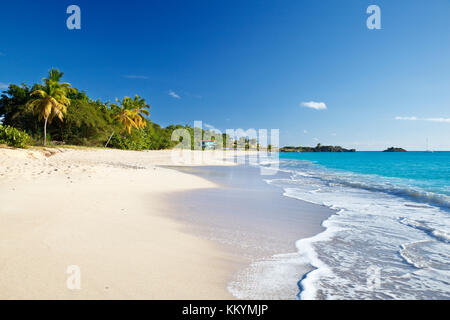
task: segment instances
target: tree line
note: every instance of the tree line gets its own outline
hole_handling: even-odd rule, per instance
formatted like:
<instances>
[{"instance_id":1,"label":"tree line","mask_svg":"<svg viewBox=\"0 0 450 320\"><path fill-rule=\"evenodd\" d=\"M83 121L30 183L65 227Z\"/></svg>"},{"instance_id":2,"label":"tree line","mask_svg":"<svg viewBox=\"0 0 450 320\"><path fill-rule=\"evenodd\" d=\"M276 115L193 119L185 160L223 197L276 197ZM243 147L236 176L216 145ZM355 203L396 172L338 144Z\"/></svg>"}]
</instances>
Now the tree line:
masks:
<instances>
[{"instance_id":1,"label":"tree line","mask_svg":"<svg viewBox=\"0 0 450 320\"><path fill-rule=\"evenodd\" d=\"M170 125L164 128L150 120L150 105L141 97L137 95L133 98L126 97L113 103L90 99L85 92L72 87L69 83L60 82L64 74L57 69L51 69L47 77L40 83L29 86L25 84L19 85L11 84L0 97L0 129L5 137L2 141L13 141L15 137L6 137L8 131L28 135L27 143L32 145L65 144L86 146L105 147L134 150L145 150L166 149L175 146L179 141L171 141L172 131L182 128L188 129L193 138L194 130L187 125Z\"/></svg>"}]
</instances>

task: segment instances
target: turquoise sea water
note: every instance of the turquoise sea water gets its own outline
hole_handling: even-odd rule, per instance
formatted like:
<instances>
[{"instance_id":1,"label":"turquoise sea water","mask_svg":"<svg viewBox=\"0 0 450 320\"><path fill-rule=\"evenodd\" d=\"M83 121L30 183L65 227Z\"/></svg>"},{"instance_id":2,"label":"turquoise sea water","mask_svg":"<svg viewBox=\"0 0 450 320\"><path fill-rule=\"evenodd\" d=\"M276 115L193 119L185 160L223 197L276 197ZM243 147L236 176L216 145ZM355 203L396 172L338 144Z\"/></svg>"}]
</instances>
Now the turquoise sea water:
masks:
<instances>
[{"instance_id":1,"label":"turquoise sea water","mask_svg":"<svg viewBox=\"0 0 450 320\"><path fill-rule=\"evenodd\" d=\"M429 153L425 152L389 153L378 152L359 152L355 153L283 153L279 155L281 159L287 159L305 160L315 164L320 165L326 168L370 175L376 175L387 179L394 178L402 179L403 183L422 188L427 191L450 195L450 152L433 152Z\"/></svg>"},{"instance_id":2,"label":"turquoise sea water","mask_svg":"<svg viewBox=\"0 0 450 320\"><path fill-rule=\"evenodd\" d=\"M267 179L268 183L283 188L285 196L291 197L333 208L337 212L323 223L325 231L312 238L299 240L296 244L298 253L279 263L309 264L314 270L299 279L299 299L450 299L450 152L412 152L402 153L359 152L355 153L279 153L279 169L289 173L289 179Z\"/></svg>"}]
</instances>

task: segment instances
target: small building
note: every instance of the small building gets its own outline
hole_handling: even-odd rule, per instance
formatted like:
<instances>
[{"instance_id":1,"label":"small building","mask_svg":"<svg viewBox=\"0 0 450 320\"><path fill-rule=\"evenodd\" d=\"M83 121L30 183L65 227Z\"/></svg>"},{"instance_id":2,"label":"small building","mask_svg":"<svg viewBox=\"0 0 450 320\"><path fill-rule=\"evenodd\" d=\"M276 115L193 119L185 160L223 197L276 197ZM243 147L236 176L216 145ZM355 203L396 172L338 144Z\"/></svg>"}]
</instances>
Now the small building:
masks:
<instances>
[{"instance_id":1,"label":"small building","mask_svg":"<svg viewBox=\"0 0 450 320\"><path fill-rule=\"evenodd\" d=\"M202 140L202 149L205 150L214 150L216 148L216 144L214 140Z\"/></svg>"}]
</instances>

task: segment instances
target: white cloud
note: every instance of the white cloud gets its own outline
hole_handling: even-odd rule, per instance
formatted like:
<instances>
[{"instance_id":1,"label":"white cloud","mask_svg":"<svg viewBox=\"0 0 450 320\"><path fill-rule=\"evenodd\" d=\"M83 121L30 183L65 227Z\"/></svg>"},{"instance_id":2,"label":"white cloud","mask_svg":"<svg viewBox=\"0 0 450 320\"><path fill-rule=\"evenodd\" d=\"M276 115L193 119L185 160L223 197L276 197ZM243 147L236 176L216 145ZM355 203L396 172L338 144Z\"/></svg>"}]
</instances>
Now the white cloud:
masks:
<instances>
[{"instance_id":1,"label":"white cloud","mask_svg":"<svg viewBox=\"0 0 450 320\"><path fill-rule=\"evenodd\" d=\"M337 136L337 134L335 133L331 133L331 136Z\"/></svg>"},{"instance_id":2,"label":"white cloud","mask_svg":"<svg viewBox=\"0 0 450 320\"><path fill-rule=\"evenodd\" d=\"M436 122L441 122L450 123L450 118L428 118L423 120L429 121Z\"/></svg>"},{"instance_id":3,"label":"white cloud","mask_svg":"<svg viewBox=\"0 0 450 320\"><path fill-rule=\"evenodd\" d=\"M317 138L313 138L313 140L318 141L320 140Z\"/></svg>"},{"instance_id":4,"label":"white cloud","mask_svg":"<svg viewBox=\"0 0 450 320\"><path fill-rule=\"evenodd\" d=\"M326 110L327 108L326 104L323 102L317 102L311 101L309 102L302 102L300 105L303 107L311 108L317 110Z\"/></svg>"},{"instance_id":5,"label":"white cloud","mask_svg":"<svg viewBox=\"0 0 450 320\"><path fill-rule=\"evenodd\" d=\"M181 99L181 97L173 91L171 89L168 94L170 96L176 99Z\"/></svg>"},{"instance_id":6,"label":"white cloud","mask_svg":"<svg viewBox=\"0 0 450 320\"><path fill-rule=\"evenodd\" d=\"M307 130L303 130L304 135L305 134L308 134L308 131Z\"/></svg>"},{"instance_id":7,"label":"white cloud","mask_svg":"<svg viewBox=\"0 0 450 320\"><path fill-rule=\"evenodd\" d=\"M0 89L7 89L9 86L10 85L2 82L0 82Z\"/></svg>"},{"instance_id":8,"label":"white cloud","mask_svg":"<svg viewBox=\"0 0 450 320\"><path fill-rule=\"evenodd\" d=\"M446 123L450 123L450 118L426 118L410 117L402 117L398 116L394 118L397 120L416 121L424 121L435 122Z\"/></svg>"},{"instance_id":9,"label":"white cloud","mask_svg":"<svg viewBox=\"0 0 450 320\"><path fill-rule=\"evenodd\" d=\"M143 75L125 75L124 77L128 79L148 79L148 77Z\"/></svg>"},{"instance_id":10,"label":"white cloud","mask_svg":"<svg viewBox=\"0 0 450 320\"><path fill-rule=\"evenodd\" d=\"M414 121L419 120L415 117L401 117L397 116L396 118L395 116L395 120L405 120Z\"/></svg>"}]
</instances>

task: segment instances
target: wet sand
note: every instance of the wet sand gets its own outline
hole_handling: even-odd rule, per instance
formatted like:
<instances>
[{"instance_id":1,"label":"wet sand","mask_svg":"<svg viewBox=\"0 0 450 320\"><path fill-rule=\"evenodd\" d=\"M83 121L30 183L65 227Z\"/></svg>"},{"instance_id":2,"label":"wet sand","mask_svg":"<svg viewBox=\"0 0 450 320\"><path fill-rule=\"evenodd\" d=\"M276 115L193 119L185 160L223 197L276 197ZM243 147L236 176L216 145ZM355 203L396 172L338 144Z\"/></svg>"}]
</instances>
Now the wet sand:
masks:
<instances>
[{"instance_id":1,"label":"wet sand","mask_svg":"<svg viewBox=\"0 0 450 320\"><path fill-rule=\"evenodd\" d=\"M173 201L167 201L177 214L174 218L187 223L189 230L207 239L215 241L241 263L228 284L228 289L239 298L286 299L295 299L298 292L297 282L309 270L296 263L296 254L295 241L313 236L323 231L322 222L334 212L327 208L284 196L282 189L268 184L264 179L286 178L287 173L280 172L273 176L260 176L258 168L242 165L226 167L174 167L179 171L207 179L220 187L194 190L168 195ZM284 265L284 270L279 270L281 262L277 261L280 254L289 256L292 264L288 266ZM284 276L291 280L277 283L277 279ZM264 286L264 281L271 282Z\"/></svg>"}]
</instances>

